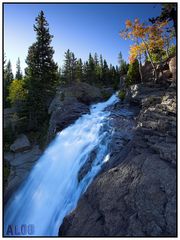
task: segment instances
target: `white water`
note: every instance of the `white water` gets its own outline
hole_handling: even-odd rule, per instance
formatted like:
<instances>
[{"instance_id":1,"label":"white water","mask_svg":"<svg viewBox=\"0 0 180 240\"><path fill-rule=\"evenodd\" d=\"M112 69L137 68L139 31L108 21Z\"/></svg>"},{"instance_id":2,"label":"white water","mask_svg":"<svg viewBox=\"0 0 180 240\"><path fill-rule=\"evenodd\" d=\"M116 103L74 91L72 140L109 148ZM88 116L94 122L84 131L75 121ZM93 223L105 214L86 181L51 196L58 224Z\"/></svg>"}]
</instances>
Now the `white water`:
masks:
<instances>
[{"instance_id":1,"label":"white water","mask_svg":"<svg viewBox=\"0 0 180 240\"><path fill-rule=\"evenodd\" d=\"M14 196L8 204L5 210L4 223L4 232L5 236L9 225L14 225L18 227L25 224L34 224L34 236L57 236L59 228L65 216L75 208L81 195L87 188L101 168L102 164L108 160L108 144L112 130L108 126L108 115L111 113L107 111L103 111L106 107L111 105L118 101L118 99L114 94L108 101L94 105L91 108L90 114L83 115L76 122L59 133L40 158L32 170L29 176L23 185ZM90 154L95 148L97 155L89 171L79 183L78 181L78 173Z\"/></svg>"}]
</instances>

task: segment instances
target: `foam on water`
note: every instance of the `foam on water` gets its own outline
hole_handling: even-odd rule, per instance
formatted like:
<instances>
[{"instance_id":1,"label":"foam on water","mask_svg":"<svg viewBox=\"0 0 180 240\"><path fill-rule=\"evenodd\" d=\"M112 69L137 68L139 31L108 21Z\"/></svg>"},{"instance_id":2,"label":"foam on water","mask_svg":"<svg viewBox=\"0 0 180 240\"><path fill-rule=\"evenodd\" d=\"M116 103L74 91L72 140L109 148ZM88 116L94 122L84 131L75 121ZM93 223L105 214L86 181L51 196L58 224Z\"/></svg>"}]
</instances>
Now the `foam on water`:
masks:
<instances>
[{"instance_id":1,"label":"foam on water","mask_svg":"<svg viewBox=\"0 0 180 240\"><path fill-rule=\"evenodd\" d=\"M117 96L113 95L108 101L96 104L91 107L90 114L86 114L79 118L76 122L59 133L45 151L31 171L28 177L24 183L14 195L6 206L4 217L4 232L5 236L9 225L13 225L19 227L25 224L34 224L34 236L57 236L59 228L65 216L76 207L78 201L81 195L87 188L99 171L103 163L107 161L109 157L108 152L108 144L110 139L111 131L106 125L108 125L108 117L110 112L103 110L107 107L117 102L118 100ZM96 157L91 167L79 183L78 181L78 175L79 171L85 162L87 161L90 154L96 148Z\"/></svg>"}]
</instances>

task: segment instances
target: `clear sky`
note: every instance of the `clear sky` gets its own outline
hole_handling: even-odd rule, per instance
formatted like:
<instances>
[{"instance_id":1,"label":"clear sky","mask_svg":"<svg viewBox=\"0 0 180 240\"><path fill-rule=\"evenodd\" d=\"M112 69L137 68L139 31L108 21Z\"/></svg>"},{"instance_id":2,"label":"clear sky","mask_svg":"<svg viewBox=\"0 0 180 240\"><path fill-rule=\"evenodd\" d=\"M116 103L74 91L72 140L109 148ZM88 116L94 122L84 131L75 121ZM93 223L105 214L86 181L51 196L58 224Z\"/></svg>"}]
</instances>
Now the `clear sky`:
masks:
<instances>
[{"instance_id":1,"label":"clear sky","mask_svg":"<svg viewBox=\"0 0 180 240\"><path fill-rule=\"evenodd\" d=\"M102 54L108 63L112 63L114 65L118 65L118 54L121 50L124 59L128 61L128 53L131 42L121 39L118 32L125 27L125 22L128 18L132 20L137 17L142 21L146 21L150 17L159 16L162 5L153 3L151 4L4 4L4 51L6 55L6 58L11 60L13 67L13 72L15 72L17 58L20 57L22 70L26 66L25 61L29 47L35 40L35 34L33 30L33 25L35 22L35 18L42 9L49 24L50 32L54 37L52 43L55 51L54 60L61 66L63 63L64 53L68 48L75 53L75 57L81 57L84 62L88 57L89 52L94 53Z\"/></svg>"}]
</instances>

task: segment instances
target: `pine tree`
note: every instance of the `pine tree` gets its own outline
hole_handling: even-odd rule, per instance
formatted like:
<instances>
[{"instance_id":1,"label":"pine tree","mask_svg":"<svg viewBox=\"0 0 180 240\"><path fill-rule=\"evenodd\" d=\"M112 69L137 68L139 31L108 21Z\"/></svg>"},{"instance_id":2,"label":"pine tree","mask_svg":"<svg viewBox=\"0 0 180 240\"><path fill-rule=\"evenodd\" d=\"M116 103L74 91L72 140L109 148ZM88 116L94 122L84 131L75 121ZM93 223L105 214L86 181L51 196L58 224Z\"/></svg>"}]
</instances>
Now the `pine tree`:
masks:
<instances>
[{"instance_id":1,"label":"pine tree","mask_svg":"<svg viewBox=\"0 0 180 240\"><path fill-rule=\"evenodd\" d=\"M66 53L65 51L65 57L63 69L63 75L66 83L70 82L71 80L71 53L69 49L68 49Z\"/></svg>"},{"instance_id":2,"label":"pine tree","mask_svg":"<svg viewBox=\"0 0 180 240\"><path fill-rule=\"evenodd\" d=\"M95 65L94 60L91 54L91 52L89 55L87 67L87 75L86 75L88 83L93 84L95 79Z\"/></svg>"},{"instance_id":3,"label":"pine tree","mask_svg":"<svg viewBox=\"0 0 180 240\"><path fill-rule=\"evenodd\" d=\"M135 59L135 61L129 65L129 68L127 73L126 84L127 86L137 83L141 82L141 80L139 70L139 63L137 59Z\"/></svg>"},{"instance_id":4,"label":"pine tree","mask_svg":"<svg viewBox=\"0 0 180 240\"><path fill-rule=\"evenodd\" d=\"M76 62L76 69L75 78L77 82L82 82L83 80L83 66L81 58L77 60L79 61Z\"/></svg>"},{"instance_id":5,"label":"pine tree","mask_svg":"<svg viewBox=\"0 0 180 240\"><path fill-rule=\"evenodd\" d=\"M128 65L124 59L123 59L121 51L118 56L119 68L120 75L122 76L126 74L127 74L128 69Z\"/></svg>"},{"instance_id":6,"label":"pine tree","mask_svg":"<svg viewBox=\"0 0 180 240\"><path fill-rule=\"evenodd\" d=\"M103 75L103 58L101 54L100 56L100 80L102 83Z\"/></svg>"},{"instance_id":7,"label":"pine tree","mask_svg":"<svg viewBox=\"0 0 180 240\"><path fill-rule=\"evenodd\" d=\"M75 53L71 53L71 81L72 83L75 82L76 78L76 68L77 60L74 54Z\"/></svg>"},{"instance_id":8,"label":"pine tree","mask_svg":"<svg viewBox=\"0 0 180 240\"><path fill-rule=\"evenodd\" d=\"M101 80L101 69L98 57L97 53L96 52L94 56L95 70L95 82L99 84L100 84Z\"/></svg>"},{"instance_id":9,"label":"pine tree","mask_svg":"<svg viewBox=\"0 0 180 240\"><path fill-rule=\"evenodd\" d=\"M104 84L107 85L108 85L109 81L109 68L106 60L104 59L103 63L103 67L102 78Z\"/></svg>"},{"instance_id":10,"label":"pine tree","mask_svg":"<svg viewBox=\"0 0 180 240\"><path fill-rule=\"evenodd\" d=\"M88 82L88 69L89 65L88 67L88 61L86 61L85 63L84 61L83 68L83 80L84 82Z\"/></svg>"},{"instance_id":11,"label":"pine tree","mask_svg":"<svg viewBox=\"0 0 180 240\"><path fill-rule=\"evenodd\" d=\"M13 78L12 67L10 60L7 63L7 65L5 65L6 61L4 58L4 74L3 79L4 77L4 103L5 107L9 107L10 105L10 104L7 98L9 94L9 87L11 83L12 82L14 77Z\"/></svg>"},{"instance_id":12,"label":"pine tree","mask_svg":"<svg viewBox=\"0 0 180 240\"><path fill-rule=\"evenodd\" d=\"M28 95L27 108L29 116L29 127L39 126L43 123L47 116L47 108L48 102L54 93L57 84L58 78L58 65L54 62L53 57L54 51L50 44L52 40L53 36L49 32L48 24L44 15L44 11L41 11L38 16L35 20L36 22L34 26L34 30L36 33L36 41L29 49L27 59L26 58L27 67L25 71L26 75L25 77L26 81L26 87L28 91Z\"/></svg>"},{"instance_id":13,"label":"pine tree","mask_svg":"<svg viewBox=\"0 0 180 240\"><path fill-rule=\"evenodd\" d=\"M21 80L22 78L22 73L20 65L20 59L18 58L16 66L16 70L17 68L15 77L17 80Z\"/></svg>"},{"instance_id":14,"label":"pine tree","mask_svg":"<svg viewBox=\"0 0 180 240\"><path fill-rule=\"evenodd\" d=\"M73 53L68 49L66 53L65 51L65 57L63 69L63 75L66 83L73 83L75 81L76 73L76 59L74 53Z\"/></svg>"}]
</instances>

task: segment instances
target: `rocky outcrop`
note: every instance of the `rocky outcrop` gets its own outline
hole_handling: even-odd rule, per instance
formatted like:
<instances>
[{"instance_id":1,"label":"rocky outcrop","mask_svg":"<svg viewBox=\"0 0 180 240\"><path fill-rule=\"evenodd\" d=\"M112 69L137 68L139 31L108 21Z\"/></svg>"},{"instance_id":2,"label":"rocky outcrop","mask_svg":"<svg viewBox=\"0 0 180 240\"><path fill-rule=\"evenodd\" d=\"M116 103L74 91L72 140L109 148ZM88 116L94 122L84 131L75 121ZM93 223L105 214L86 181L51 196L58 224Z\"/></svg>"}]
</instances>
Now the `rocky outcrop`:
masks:
<instances>
[{"instance_id":1,"label":"rocky outcrop","mask_svg":"<svg viewBox=\"0 0 180 240\"><path fill-rule=\"evenodd\" d=\"M70 125L71 124L83 114L88 113L89 111L89 106L90 104L104 100L104 96L102 92L97 88L86 83L77 83L72 86L70 86L62 87L58 89L55 97L52 101L48 110L49 114L51 114L48 133L47 142L50 142L57 132ZM103 91L105 91L104 88Z\"/></svg>"},{"instance_id":2,"label":"rocky outcrop","mask_svg":"<svg viewBox=\"0 0 180 240\"><path fill-rule=\"evenodd\" d=\"M90 112L88 106L84 104L79 102L75 99L69 99L63 101L63 106L58 108L52 113L49 124L48 137L48 143L55 135L55 134L65 128L71 124L83 114Z\"/></svg>"},{"instance_id":3,"label":"rocky outcrop","mask_svg":"<svg viewBox=\"0 0 180 240\"><path fill-rule=\"evenodd\" d=\"M154 78L154 72L151 62L147 61L146 61L142 67L142 70L143 82L151 82Z\"/></svg>"},{"instance_id":4,"label":"rocky outcrop","mask_svg":"<svg viewBox=\"0 0 180 240\"><path fill-rule=\"evenodd\" d=\"M26 135L22 134L21 133L18 137L10 147L10 150L14 152L21 152L27 150L29 150L31 147L30 143Z\"/></svg>"},{"instance_id":5,"label":"rocky outcrop","mask_svg":"<svg viewBox=\"0 0 180 240\"><path fill-rule=\"evenodd\" d=\"M176 56L172 58L169 62L169 69L172 74L174 82L176 79Z\"/></svg>"},{"instance_id":6,"label":"rocky outcrop","mask_svg":"<svg viewBox=\"0 0 180 240\"><path fill-rule=\"evenodd\" d=\"M10 126L12 126L12 124L14 117L17 112L18 111L14 108L5 108L4 111L4 128L6 128Z\"/></svg>"},{"instance_id":7,"label":"rocky outcrop","mask_svg":"<svg viewBox=\"0 0 180 240\"><path fill-rule=\"evenodd\" d=\"M152 86L144 86L148 89L139 92L134 96L142 108L138 117L136 130L133 138L122 151L116 152L114 164L107 165L102 172L94 181L90 186L85 194L81 198L76 209L68 216L64 220L60 228L59 235L62 236L136 236L176 236L176 92L175 88L170 87L166 89L158 85L151 90ZM110 158L109 163L113 160Z\"/></svg>"},{"instance_id":8,"label":"rocky outcrop","mask_svg":"<svg viewBox=\"0 0 180 240\"><path fill-rule=\"evenodd\" d=\"M11 152L6 152L4 155L4 159L5 163L8 163L10 167L10 174L5 188L4 195L4 202L5 204L12 195L19 187L21 185L28 175L30 171L34 165L36 161L40 156L42 152L40 150L38 145L36 145L32 147L32 149L24 151L25 152L15 152L17 153Z\"/></svg>"}]
</instances>

